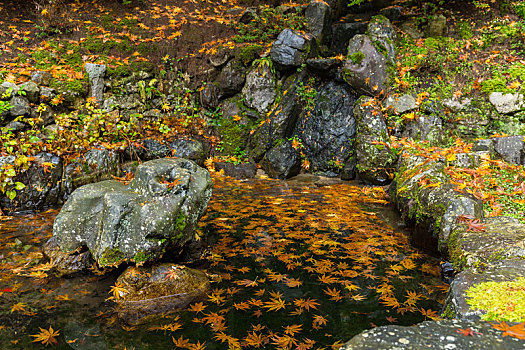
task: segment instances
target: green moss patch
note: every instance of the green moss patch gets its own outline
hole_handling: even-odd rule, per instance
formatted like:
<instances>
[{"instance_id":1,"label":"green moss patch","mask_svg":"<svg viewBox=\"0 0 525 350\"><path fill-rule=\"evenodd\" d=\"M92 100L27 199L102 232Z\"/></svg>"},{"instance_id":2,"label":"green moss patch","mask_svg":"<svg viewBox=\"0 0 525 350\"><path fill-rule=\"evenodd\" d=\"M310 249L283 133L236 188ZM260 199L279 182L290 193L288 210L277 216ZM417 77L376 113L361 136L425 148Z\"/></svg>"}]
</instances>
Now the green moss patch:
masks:
<instances>
[{"instance_id":1,"label":"green moss patch","mask_svg":"<svg viewBox=\"0 0 525 350\"><path fill-rule=\"evenodd\" d=\"M486 282L478 284L468 289L466 293L469 298L467 302L473 309L487 311L480 319L488 321L525 322L525 278L521 277L514 281L498 282Z\"/></svg>"}]
</instances>

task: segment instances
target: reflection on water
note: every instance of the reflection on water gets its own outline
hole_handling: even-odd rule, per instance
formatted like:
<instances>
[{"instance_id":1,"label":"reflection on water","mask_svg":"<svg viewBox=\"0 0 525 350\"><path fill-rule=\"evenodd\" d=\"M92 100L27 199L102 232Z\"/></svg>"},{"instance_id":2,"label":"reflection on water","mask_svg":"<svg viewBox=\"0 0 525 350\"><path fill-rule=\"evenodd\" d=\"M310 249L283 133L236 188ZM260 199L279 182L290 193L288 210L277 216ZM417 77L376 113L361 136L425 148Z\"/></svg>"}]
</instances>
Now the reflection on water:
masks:
<instances>
[{"instance_id":1,"label":"reflection on water","mask_svg":"<svg viewBox=\"0 0 525 350\"><path fill-rule=\"evenodd\" d=\"M59 330L57 349L163 349L167 348L208 349L248 348L283 349L306 349L335 348L364 329L387 324L409 325L435 316L447 286L440 282L436 262L411 248L405 235L379 219L378 212L387 210L383 190L340 184L318 187L312 182L286 182L261 179L242 183L228 178L216 177L213 198L196 234L214 242L205 255L205 262L199 267L214 276L215 282L206 300L192 304L186 311L153 318L139 325L125 325L117 319L108 293L120 271L113 271L104 275L87 274L70 278L56 278L42 257L39 248L52 234L52 221L57 212L49 211L41 214L15 217L0 222L0 348L44 348L42 344L32 342L40 328Z\"/></svg>"}]
</instances>

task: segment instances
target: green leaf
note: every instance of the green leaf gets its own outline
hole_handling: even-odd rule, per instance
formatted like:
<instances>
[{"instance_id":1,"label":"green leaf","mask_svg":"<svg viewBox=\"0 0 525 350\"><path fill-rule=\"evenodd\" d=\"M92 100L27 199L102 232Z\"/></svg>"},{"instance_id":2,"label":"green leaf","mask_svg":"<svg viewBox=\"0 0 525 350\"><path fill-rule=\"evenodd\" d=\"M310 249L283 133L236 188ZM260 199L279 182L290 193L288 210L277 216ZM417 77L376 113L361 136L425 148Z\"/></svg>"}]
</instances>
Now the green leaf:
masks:
<instances>
[{"instance_id":1,"label":"green leaf","mask_svg":"<svg viewBox=\"0 0 525 350\"><path fill-rule=\"evenodd\" d=\"M16 196L16 191L14 190L10 190L6 191L6 196L11 200L13 200Z\"/></svg>"},{"instance_id":2,"label":"green leaf","mask_svg":"<svg viewBox=\"0 0 525 350\"><path fill-rule=\"evenodd\" d=\"M26 185L20 182L15 182L15 186L16 190L21 190L27 187L26 186Z\"/></svg>"}]
</instances>

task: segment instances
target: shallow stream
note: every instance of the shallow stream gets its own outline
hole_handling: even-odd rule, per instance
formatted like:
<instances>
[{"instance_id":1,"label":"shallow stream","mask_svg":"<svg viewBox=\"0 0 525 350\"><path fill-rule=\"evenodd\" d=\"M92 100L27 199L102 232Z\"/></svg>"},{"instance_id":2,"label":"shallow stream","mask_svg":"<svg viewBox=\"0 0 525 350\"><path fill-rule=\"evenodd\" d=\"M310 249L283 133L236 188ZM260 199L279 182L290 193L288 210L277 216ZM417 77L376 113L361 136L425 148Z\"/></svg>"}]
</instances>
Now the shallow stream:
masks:
<instances>
[{"instance_id":1,"label":"shallow stream","mask_svg":"<svg viewBox=\"0 0 525 350\"><path fill-rule=\"evenodd\" d=\"M90 273L68 278L56 278L38 248L52 235L52 222L58 211L52 210L37 214L10 217L0 222L0 349L46 348L39 342L33 342L41 328L59 331L54 349L226 349L247 348L282 349L334 349L364 329L389 324L410 325L438 315L447 285L441 282L437 260L418 251L410 245L407 233L396 228L398 219L389 206L383 189L364 187L312 177L301 178L288 182L265 179L241 181L215 176L213 197L196 233L212 243L197 266L213 276L212 290L206 299L192 304L186 311L151 318L138 325L126 325L117 318L109 291L122 269L101 275Z\"/></svg>"}]
</instances>

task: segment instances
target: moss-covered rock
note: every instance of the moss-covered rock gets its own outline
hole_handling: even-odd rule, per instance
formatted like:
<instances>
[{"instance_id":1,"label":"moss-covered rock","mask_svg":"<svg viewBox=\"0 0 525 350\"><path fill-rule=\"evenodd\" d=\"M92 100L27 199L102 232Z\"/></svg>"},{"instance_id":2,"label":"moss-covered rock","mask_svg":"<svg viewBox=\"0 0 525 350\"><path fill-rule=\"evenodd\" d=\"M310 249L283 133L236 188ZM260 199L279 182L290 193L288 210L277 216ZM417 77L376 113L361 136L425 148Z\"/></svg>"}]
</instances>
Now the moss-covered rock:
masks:
<instances>
[{"instance_id":1,"label":"moss-covered rock","mask_svg":"<svg viewBox=\"0 0 525 350\"><path fill-rule=\"evenodd\" d=\"M129 323L138 323L146 317L161 314L179 311L195 300L203 298L210 289L210 281L204 272L179 265L169 264L162 264L154 267L130 267L118 278L117 282L122 289L121 295L117 300L117 311L120 317Z\"/></svg>"}]
</instances>

